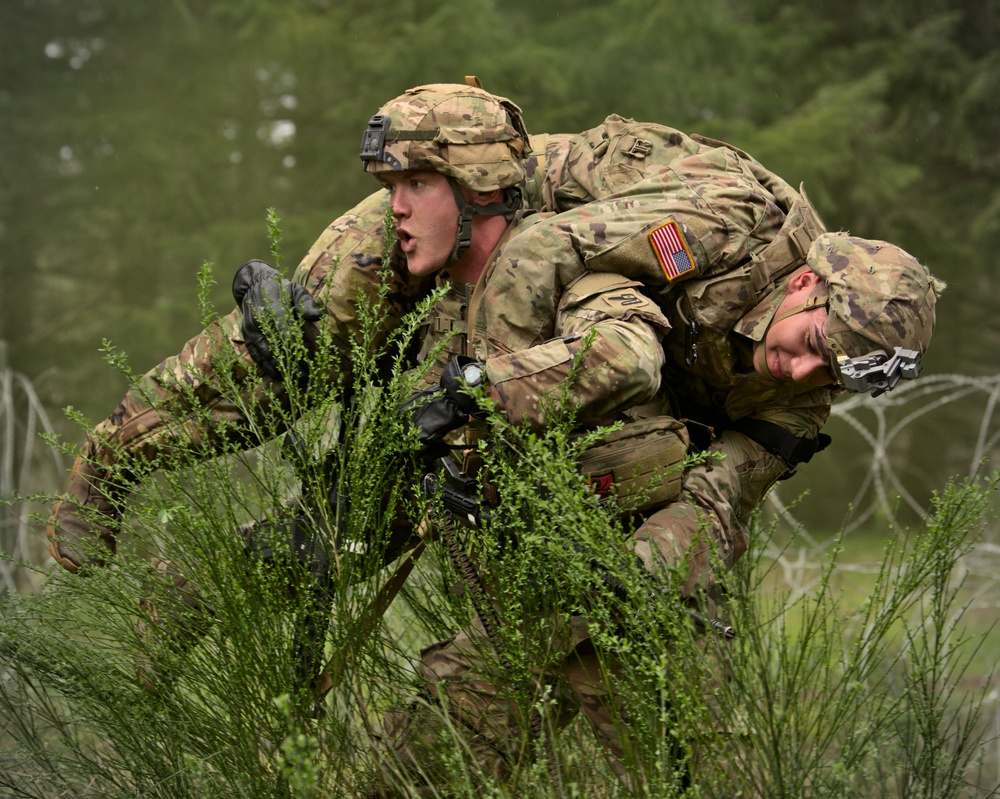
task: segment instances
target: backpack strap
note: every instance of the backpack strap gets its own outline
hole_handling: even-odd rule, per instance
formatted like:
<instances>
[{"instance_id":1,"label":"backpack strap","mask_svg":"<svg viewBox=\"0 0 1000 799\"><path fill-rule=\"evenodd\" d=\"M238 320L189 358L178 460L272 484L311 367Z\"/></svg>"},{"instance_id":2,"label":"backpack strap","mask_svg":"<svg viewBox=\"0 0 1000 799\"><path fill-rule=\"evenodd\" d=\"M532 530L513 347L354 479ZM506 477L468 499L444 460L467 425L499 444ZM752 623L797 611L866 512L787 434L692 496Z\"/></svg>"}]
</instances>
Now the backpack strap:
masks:
<instances>
[{"instance_id":1,"label":"backpack strap","mask_svg":"<svg viewBox=\"0 0 1000 799\"><path fill-rule=\"evenodd\" d=\"M752 256L754 267L751 271L751 279L758 299L762 298L770 286L804 264L810 248L816 238L826 232L826 228L822 220L805 193L804 186L800 186L800 195L792 204L781 228L775 238L759 252Z\"/></svg>"}]
</instances>

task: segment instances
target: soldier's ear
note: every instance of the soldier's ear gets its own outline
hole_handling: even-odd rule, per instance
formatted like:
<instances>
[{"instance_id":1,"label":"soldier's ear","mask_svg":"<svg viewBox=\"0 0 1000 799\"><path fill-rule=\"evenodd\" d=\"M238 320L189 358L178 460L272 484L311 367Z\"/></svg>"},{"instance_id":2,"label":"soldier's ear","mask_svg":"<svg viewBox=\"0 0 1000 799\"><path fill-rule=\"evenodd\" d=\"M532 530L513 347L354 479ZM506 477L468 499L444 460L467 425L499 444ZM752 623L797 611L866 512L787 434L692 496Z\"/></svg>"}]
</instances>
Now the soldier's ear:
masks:
<instances>
[{"instance_id":1,"label":"soldier's ear","mask_svg":"<svg viewBox=\"0 0 1000 799\"><path fill-rule=\"evenodd\" d=\"M805 289L811 290L821 283L823 279L820 275L807 268L795 274L789 279L788 286L788 291L793 292Z\"/></svg>"},{"instance_id":2,"label":"soldier's ear","mask_svg":"<svg viewBox=\"0 0 1000 799\"><path fill-rule=\"evenodd\" d=\"M498 202L503 201L503 189L483 192L471 192L472 197L466 198L475 205L487 205Z\"/></svg>"}]
</instances>

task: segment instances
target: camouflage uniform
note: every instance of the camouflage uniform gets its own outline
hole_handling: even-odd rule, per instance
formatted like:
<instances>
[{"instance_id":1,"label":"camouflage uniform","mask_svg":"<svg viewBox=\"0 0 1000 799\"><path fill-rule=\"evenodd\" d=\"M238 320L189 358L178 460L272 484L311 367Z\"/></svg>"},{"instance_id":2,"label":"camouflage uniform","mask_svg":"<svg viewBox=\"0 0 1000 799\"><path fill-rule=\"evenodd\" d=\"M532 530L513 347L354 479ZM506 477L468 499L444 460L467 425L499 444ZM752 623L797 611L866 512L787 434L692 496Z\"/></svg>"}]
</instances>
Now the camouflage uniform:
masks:
<instances>
[{"instance_id":1,"label":"camouflage uniform","mask_svg":"<svg viewBox=\"0 0 1000 799\"><path fill-rule=\"evenodd\" d=\"M826 419L833 394L827 389L809 389L758 377L752 366L752 346L767 325L744 321L766 312L778 283L805 261L797 246L788 244L793 233L806 244L825 230L806 199L787 189L795 207L794 213L754 177L742 158L728 147L713 147L683 159L607 199L584 204L557 215L536 215L534 224L505 241L488 265L469 303L472 322L465 353L485 362L492 397L513 419L527 418L535 427L544 425L543 398L559 384L545 381L554 374L551 363L568 363L580 340L562 338L552 324L556 284L583 285L614 275L620 304L645 302L636 287L653 287L671 330L665 338L664 393L653 407L635 408L646 400L628 396L629 415L681 413L674 394L685 396L687 413L702 405L715 424L755 414L811 439ZM747 548L745 521L773 482L791 468L787 462L740 433L723 432L711 446L727 455L721 462L688 470L676 492L645 512L646 518L633 535L634 549L651 571L689 566L690 577L685 590L690 595L696 583L709 584L715 568L730 566ZM450 640L434 644L422 653L420 670L430 702L387 714L386 735L393 743L400 764L412 771L428 768L447 725L438 706L447 707L453 724L476 733L472 739L478 761L501 776L518 757L520 712L506 687L492 675L490 646L479 622ZM536 675L537 682L551 689L557 705L549 722L559 728L581 710L618 767L625 752L620 715L589 639L583 618L566 620L561 663L554 673ZM670 280L650 234L675 224L691 254L691 270ZM623 409L592 402L581 416L581 423L612 422Z\"/></svg>"},{"instance_id":2,"label":"camouflage uniform","mask_svg":"<svg viewBox=\"0 0 1000 799\"><path fill-rule=\"evenodd\" d=\"M86 438L82 457L74 466L75 479L59 517L49 529L51 553L56 561L74 572L84 561L82 546L90 559L101 559L91 544L96 543L114 552L118 500L132 488L128 473L113 473L126 458L152 464L165 451L202 451L206 457L217 451L224 440L236 440L248 447L258 444L238 404L223 391L215 366L221 352L233 350L245 365L242 382L251 407L263 413L286 398L282 385L264 376L251 359L240 337L241 313L235 310L188 341L179 354L169 357L143 376L138 387L128 392L113 413ZM612 115L601 126L577 135L543 135L532 137L532 152L525 160L525 197L528 208L554 212L570 209L653 175L673 161L717 144L667 127L632 122ZM380 190L334 221L320 236L295 270L292 280L305 286L328 312L325 319L333 335L334 346L347 356L358 329L358 296L374 301L382 280L389 280L388 310L381 333L383 340L417 299L425 294L432 281L410 278L400 253L384 261L386 193ZM73 517L73 506L92 507L107 519L105 526ZM744 162L765 177L765 183L781 181L747 156ZM198 412L187 406L192 395L199 406ZM215 421L194 423L196 417Z\"/></svg>"}]
</instances>

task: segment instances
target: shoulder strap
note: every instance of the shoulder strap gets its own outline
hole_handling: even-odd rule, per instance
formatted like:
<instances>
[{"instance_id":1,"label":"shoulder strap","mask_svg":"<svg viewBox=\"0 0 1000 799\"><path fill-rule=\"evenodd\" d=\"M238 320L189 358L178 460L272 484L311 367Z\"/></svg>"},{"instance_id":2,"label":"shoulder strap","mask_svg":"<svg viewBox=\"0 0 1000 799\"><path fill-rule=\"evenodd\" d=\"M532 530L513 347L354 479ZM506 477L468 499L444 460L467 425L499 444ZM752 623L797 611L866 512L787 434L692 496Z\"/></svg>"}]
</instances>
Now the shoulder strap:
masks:
<instances>
[{"instance_id":1,"label":"shoulder strap","mask_svg":"<svg viewBox=\"0 0 1000 799\"><path fill-rule=\"evenodd\" d=\"M800 195L792 205L779 232L772 241L759 252L752 256L754 267L751 271L751 279L758 299L762 297L767 288L805 263L805 259L812 244L818 236L826 232L825 225L805 193L804 186L800 186Z\"/></svg>"}]
</instances>

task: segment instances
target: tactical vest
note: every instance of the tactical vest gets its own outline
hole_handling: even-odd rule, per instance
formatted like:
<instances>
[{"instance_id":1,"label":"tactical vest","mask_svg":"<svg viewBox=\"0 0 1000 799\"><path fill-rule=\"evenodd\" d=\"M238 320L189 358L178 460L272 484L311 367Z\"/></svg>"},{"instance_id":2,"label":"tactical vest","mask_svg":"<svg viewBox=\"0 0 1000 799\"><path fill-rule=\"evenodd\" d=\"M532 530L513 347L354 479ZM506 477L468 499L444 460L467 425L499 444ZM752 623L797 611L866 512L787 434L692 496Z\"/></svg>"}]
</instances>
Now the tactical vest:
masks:
<instances>
[{"instance_id":1,"label":"tactical vest","mask_svg":"<svg viewBox=\"0 0 1000 799\"><path fill-rule=\"evenodd\" d=\"M417 359L421 364L433 356L434 361L426 375L424 388L439 383L444 367L457 355L466 355L468 339L467 330L469 306L474 286L467 284L450 284L447 293L435 306L423 329L421 344Z\"/></svg>"}]
</instances>

